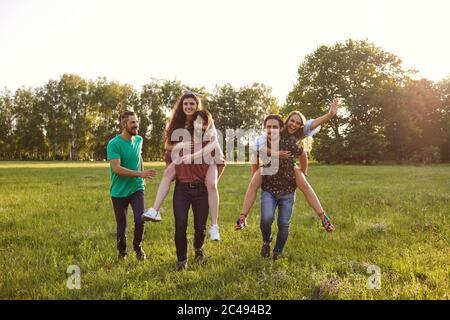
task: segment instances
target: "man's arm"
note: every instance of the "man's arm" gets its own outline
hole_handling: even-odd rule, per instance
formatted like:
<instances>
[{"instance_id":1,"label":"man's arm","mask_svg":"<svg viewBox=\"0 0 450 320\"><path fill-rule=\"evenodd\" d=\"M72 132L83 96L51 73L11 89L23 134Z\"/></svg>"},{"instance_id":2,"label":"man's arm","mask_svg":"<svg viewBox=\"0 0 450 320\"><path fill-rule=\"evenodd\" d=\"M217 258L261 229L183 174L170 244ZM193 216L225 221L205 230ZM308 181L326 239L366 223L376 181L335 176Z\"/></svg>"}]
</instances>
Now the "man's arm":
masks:
<instances>
[{"instance_id":1,"label":"man's arm","mask_svg":"<svg viewBox=\"0 0 450 320\"><path fill-rule=\"evenodd\" d=\"M259 161L258 159L256 164L252 164L252 176L259 168Z\"/></svg>"},{"instance_id":2,"label":"man's arm","mask_svg":"<svg viewBox=\"0 0 450 320\"><path fill-rule=\"evenodd\" d=\"M125 177L136 177L147 178L151 178L156 175L156 170L151 170L153 169L138 171L132 170L125 168L121 166L121 162L119 158L115 159L110 160L110 165L114 173L120 176Z\"/></svg>"},{"instance_id":3,"label":"man's arm","mask_svg":"<svg viewBox=\"0 0 450 320\"><path fill-rule=\"evenodd\" d=\"M259 156L257 154L253 153L250 154L251 160L251 164L252 176L259 168Z\"/></svg>"}]
</instances>

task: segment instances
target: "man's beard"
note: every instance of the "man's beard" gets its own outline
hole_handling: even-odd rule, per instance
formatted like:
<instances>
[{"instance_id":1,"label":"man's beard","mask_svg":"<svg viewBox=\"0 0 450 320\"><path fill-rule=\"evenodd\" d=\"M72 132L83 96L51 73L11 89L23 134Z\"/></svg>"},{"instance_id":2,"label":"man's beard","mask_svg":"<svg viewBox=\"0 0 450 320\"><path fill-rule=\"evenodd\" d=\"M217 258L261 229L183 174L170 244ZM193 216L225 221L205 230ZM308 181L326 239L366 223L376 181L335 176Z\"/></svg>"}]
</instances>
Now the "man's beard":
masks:
<instances>
[{"instance_id":1,"label":"man's beard","mask_svg":"<svg viewBox=\"0 0 450 320\"><path fill-rule=\"evenodd\" d=\"M127 133L132 136L138 135L137 134L138 130L135 131L137 132L130 131L132 130L134 129L132 127L132 129L130 130L127 128L126 129ZM136 129L138 128L134 128L135 129Z\"/></svg>"}]
</instances>

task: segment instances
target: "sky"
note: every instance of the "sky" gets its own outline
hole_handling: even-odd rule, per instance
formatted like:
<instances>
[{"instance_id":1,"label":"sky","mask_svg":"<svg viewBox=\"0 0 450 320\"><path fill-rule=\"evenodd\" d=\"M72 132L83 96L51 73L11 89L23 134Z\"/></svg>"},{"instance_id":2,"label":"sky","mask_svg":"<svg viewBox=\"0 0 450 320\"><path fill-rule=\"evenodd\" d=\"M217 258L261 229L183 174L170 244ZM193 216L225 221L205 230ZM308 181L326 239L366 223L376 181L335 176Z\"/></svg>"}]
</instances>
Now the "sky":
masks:
<instances>
[{"instance_id":1,"label":"sky","mask_svg":"<svg viewBox=\"0 0 450 320\"><path fill-rule=\"evenodd\" d=\"M296 0L154 0L0 0L0 89L6 87L12 91L20 87L38 86L67 72L77 74L87 79L95 79L101 76L132 85L139 90L143 84L155 79L179 80L191 86L204 86L211 91L215 85L230 83L236 87L260 82L272 87L273 93L282 104L296 81L298 65L320 45L332 45L350 38L367 39L383 49L399 56L404 62L404 67L418 69L421 76L438 81L450 75L450 0L316 0L312 1Z\"/></svg>"}]
</instances>

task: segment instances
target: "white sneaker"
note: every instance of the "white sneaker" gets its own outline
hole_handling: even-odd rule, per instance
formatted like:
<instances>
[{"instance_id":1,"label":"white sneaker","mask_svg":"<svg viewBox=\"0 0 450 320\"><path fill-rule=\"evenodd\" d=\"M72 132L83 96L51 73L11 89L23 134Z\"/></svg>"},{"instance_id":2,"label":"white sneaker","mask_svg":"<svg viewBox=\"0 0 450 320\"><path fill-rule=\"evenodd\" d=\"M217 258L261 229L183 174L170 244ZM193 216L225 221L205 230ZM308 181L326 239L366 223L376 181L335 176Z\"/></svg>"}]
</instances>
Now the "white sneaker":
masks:
<instances>
[{"instance_id":1,"label":"white sneaker","mask_svg":"<svg viewBox=\"0 0 450 320\"><path fill-rule=\"evenodd\" d=\"M161 216L159 212L152 208L149 208L143 215L142 213L141 219L144 221L160 222L161 220Z\"/></svg>"},{"instance_id":2,"label":"white sneaker","mask_svg":"<svg viewBox=\"0 0 450 320\"><path fill-rule=\"evenodd\" d=\"M210 239L214 241L219 241L220 239L219 229L218 225L211 225L209 232L210 232Z\"/></svg>"}]
</instances>

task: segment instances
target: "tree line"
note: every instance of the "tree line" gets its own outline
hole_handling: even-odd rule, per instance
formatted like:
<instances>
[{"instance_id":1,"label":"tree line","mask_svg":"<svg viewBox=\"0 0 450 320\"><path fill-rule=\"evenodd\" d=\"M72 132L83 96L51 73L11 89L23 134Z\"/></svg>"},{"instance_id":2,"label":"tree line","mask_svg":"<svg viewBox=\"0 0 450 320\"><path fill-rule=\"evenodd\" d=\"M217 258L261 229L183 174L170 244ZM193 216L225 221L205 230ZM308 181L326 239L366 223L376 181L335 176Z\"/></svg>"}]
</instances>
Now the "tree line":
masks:
<instances>
[{"instance_id":1,"label":"tree line","mask_svg":"<svg viewBox=\"0 0 450 320\"><path fill-rule=\"evenodd\" d=\"M139 92L131 86L102 78L95 80L86 80L76 74L64 74L57 80L50 80L42 86L35 88L21 88L13 92L5 89L0 95L0 160L102 160L106 158L106 145L109 140L120 132L119 115L126 110L136 111L140 121L140 135L144 137L143 158L149 160L158 160L162 158L163 150L164 129L172 107L185 90L191 90L202 95L202 105L211 111L214 116L216 126L223 131L226 129L251 128L259 126L267 113L279 112L277 101L272 95L270 88L260 83L235 89L229 84L217 86L212 93L207 92L204 87L194 88L175 80L153 81L144 85Z\"/></svg>"},{"instance_id":2,"label":"tree line","mask_svg":"<svg viewBox=\"0 0 450 320\"><path fill-rule=\"evenodd\" d=\"M359 163L370 163L384 160L400 162L408 161L419 162L448 162L450 158L450 77L437 83L418 77L416 70L405 70L399 57L383 50L367 40L357 41L350 39L343 43L337 43L332 46L321 46L311 54L307 55L298 68L298 79L293 89L289 94L283 110L286 112L297 109L302 111L307 117L315 117L324 112L329 101L336 95L340 95L344 100L345 111L332 119L327 127L319 133L311 153L320 161L331 163L354 162Z\"/></svg>"},{"instance_id":3,"label":"tree line","mask_svg":"<svg viewBox=\"0 0 450 320\"><path fill-rule=\"evenodd\" d=\"M399 57L383 50L367 40L349 40L329 46L323 45L304 58L298 69L298 78L284 105L280 107L269 86L259 83L238 88L228 84L218 85L210 93L203 87L193 87L174 80L153 80L146 84L138 91L130 85L101 78L94 80L87 80L75 74L63 74L58 80L51 80L37 88L20 88L13 92L7 89L0 92L0 160L102 160L106 158L106 143L119 132L119 114L125 110L134 110L140 118L140 134L144 139L143 157L147 160L158 160L162 158L164 130L171 109L179 96L187 89L202 94L202 104L213 114L216 126L223 132L227 129L242 129L261 128L264 117L271 112L286 115L293 110L299 110L308 118L316 117L327 111L329 103L336 94L343 98L343 110L327 124L315 139L312 155L318 161L329 163L341 163L346 162L369 163L380 161L448 162L450 158L450 77L437 83L419 78L415 70L405 70Z\"/></svg>"}]
</instances>

